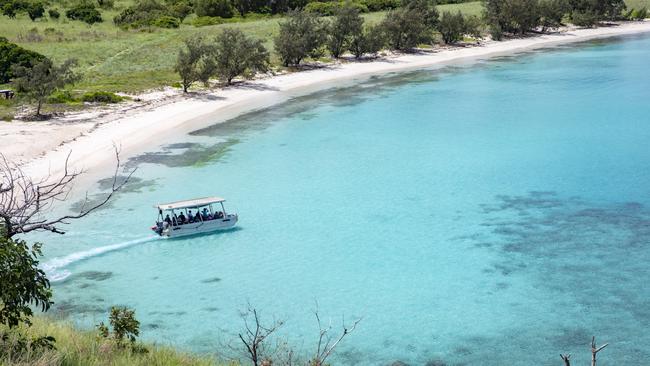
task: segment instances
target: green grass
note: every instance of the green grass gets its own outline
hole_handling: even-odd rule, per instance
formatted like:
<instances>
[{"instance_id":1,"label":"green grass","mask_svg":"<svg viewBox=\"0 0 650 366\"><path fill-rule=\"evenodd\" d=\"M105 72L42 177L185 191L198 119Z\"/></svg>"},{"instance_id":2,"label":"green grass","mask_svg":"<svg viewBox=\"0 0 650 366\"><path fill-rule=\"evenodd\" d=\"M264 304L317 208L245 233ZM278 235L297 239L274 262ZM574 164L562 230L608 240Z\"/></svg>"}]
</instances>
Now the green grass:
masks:
<instances>
[{"instance_id":1,"label":"green grass","mask_svg":"<svg viewBox=\"0 0 650 366\"><path fill-rule=\"evenodd\" d=\"M645 7L650 10L650 0L625 0L628 9L640 9L644 7Z\"/></svg>"},{"instance_id":2,"label":"green grass","mask_svg":"<svg viewBox=\"0 0 650 366\"><path fill-rule=\"evenodd\" d=\"M209 36L216 35L224 28L237 28L252 36L262 39L268 49L272 51L272 62L278 64L277 56L273 51L273 39L279 30L279 18L273 18L208 26L197 28L188 24L192 18L187 19L178 29L123 30L112 24L112 18L123 8L132 3L128 1L116 2L116 9L108 11L102 10L103 23L90 26L78 21L69 21L62 16L58 21L46 19L33 22L24 14L13 20L0 15L0 34L23 47L43 54L57 62L73 57L79 60L79 70L84 76L83 80L74 87L80 92L90 91L135 92L172 84L179 80L173 69L178 50L183 40L195 34ZM441 5L440 10L460 10L467 14L480 14L482 7L480 2L459 4ZM364 14L369 23L376 23L384 16L385 12Z\"/></svg>"},{"instance_id":3,"label":"green grass","mask_svg":"<svg viewBox=\"0 0 650 366\"><path fill-rule=\"evenodd\" d=\"M0 365L6 366L31 365L52 366L56 365L67 366L145 366L153 365L162 366L218 366L223 365L236 366L232 364L220 363L211 358L205 357L200 357L180 352L168 347L162 347L150 345L145 345L149 352L145 353L134 353L128 347L120 348L98 337L98 333L91 331L81 331L65 323L59 323L44 317L35 317L33 326L26 331L31 336L41 336L48 335L56 338L56 350L46 352L41 354L21 354L18 359L11 360L0 358Z\"/></svg>"}]
</instances>

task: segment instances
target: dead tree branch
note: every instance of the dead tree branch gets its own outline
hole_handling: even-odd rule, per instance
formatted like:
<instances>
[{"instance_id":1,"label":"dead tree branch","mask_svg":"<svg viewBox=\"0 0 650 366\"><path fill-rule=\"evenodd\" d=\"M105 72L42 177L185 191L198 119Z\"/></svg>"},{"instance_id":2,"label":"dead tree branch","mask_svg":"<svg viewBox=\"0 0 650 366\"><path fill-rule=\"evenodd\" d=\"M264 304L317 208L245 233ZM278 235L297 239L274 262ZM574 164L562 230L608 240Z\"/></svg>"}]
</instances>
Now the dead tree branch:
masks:
<instances>
[{"instance_id":1,"label":"dead tree branch","mask_svg":"<svg viewBox=\"0 0 650 366\"><path fill-rule=\"evenodd\" d=\"M603 349L608 346L608 342L603 345L599 347L596 346L595 337L595 336L592 337L591 348L592 358L591 362L591 366L596 366L597 360L596 361L597 355L597 353L601 351Z\"/></svg>"},{"instance_id":2,"label":"dead tree branch","mask_svg":"<svg viewBox=\"0 0 650 366\"><path fill-rule=\"evenodd\" d=\"M318 310L318 307L314 312L319 328L319 338L316 353L310 363L311 366L323 366L328 358L333 352L339 343L349 334L353 332L358 324L363 319L359 318L354 322L350 328L345 325L345 319L343 319L343 331L338 337L334 338L331 337L330 332L332 329L331 319L328 323L327 327L323 327Z\"/></svg>"},{"instance_id":3,"label":"dead tree branch","mask_svg":"<svg viewBox=\"0 0 650 366\"><path fill-rule=\"evenodd\" d=\"M119 147L115 146L116 164L110 189L106 196L98 202L91 203L87 194L79 213L53 217L46 216L57 203L67 200L73 187L75 180L85 171L81 170L71 170L69 164L70 152L67 156L60 176L56 177L49 175L39 180L35 180L25 174L21 167L14 163L8 161L6 157L0 153L0 234L7 238L34 231L47 231L59 234L66 233L59 227L73 220L82 218L103 206L129 181L136 169L131 170L123 179L118 179L121 166Z\"/></svg>"},{"instance_id":4,"label":"dead tree branch","mask_svg":"<svg viewBox=\"0 0 650 366\"><path fill-rule=\"evenodd\" d=\"M251 361L254 366L265 366L271 364L268 349L266 346L265 341L285 323L278 319L268 326L262 325L258 311L249 304L246 312L242 313L242 319L244 320L245 332L237 334L239 338L244 345L245 351L245 356ZM252 317L252 323L250 320Z\"/></svg>"},{"instance_id":5,"label":"dead tree branch","mask_svg":"<svg viewBox=\"0 0 650 366\"><path fill-rule=\"evenodd\" d=\"M560 354L561 357L564 362L565 366L571 366L570 361L570 359L571 355L569 354L565 354L567 355Z\"/></svg>"}]
</instances>

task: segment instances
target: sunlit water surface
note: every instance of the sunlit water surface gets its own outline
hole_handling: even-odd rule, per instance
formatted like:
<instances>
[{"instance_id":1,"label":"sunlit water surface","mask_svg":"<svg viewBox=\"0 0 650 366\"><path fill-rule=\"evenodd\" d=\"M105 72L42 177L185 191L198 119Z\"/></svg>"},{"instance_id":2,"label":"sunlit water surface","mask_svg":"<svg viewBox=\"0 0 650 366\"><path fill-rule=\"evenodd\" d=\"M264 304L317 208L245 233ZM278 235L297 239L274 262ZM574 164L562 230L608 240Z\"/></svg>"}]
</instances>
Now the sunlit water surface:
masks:
<instances>
[{"instance_id":1,"label":"sunlit water surface","mask_svg":"<svg viewBox=\"0 0 650 366\"><path fill-rule=\"evenodd\" d=\"M46 265L51 275L65 280L55 283L55 312L89 327L104 319L108 306L119 303L136 308L144 338L199 352L224 352L244 325L238 313L250 304L261 311L263 321L287 320L279 335L304 357L313 351L319 330L312 311L318 306L321 317L339 331L342 323L364 318L353 334L344 340L332 362L345 365L383 365L398 361L413 365L558 365L560 351L572 353L575 364L586 364L591 334L611 344L602 354L602 362L640 365L650 362L650 285L650 148L650 37L632 37L486 61L472 67L419 72L374 79L356 87L330 90L197 132L180 143L129 162L139 166L136 181L107 208L69 226L66 236L33 236L46 242ZM240 214L240 229L226 233L175 240L149 240L149 229L155 216L154 203L216 194L228 198L227 208Z\"/></svg>"}]
</instances>

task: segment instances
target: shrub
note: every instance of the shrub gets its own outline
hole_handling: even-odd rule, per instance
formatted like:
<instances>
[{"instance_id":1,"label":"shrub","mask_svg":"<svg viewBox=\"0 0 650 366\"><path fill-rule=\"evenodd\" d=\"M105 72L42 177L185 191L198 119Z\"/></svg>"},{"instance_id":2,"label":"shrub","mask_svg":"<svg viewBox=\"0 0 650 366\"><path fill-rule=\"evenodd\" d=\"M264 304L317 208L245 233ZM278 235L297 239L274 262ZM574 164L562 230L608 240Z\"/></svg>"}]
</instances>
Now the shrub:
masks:
<instances>
[{"instance_id":1,"label":"shrub","mask_svg":"<svg viewBox=\"0 0 650 366\"><path fill-rule=\"evenodd\" d=\"M155 0L140 0L132 6L125 9L113 19L114 23L119 26L124 27L138 28L139 27L152 25L155 21L164 16L170 16L170 10L164 5Z\"/></svg>"},{"instance_id":2,"label":"shrub","mask_svg":"<svg viewBox=\"0 0 650 366\"><path fill-rule=\"evenodd\" d=\"M198 36L184 40L185 47L180 48L178 55L176 64L174 70L179 73L182 80L183 91L186 93L191 85L195 82L200 81L207 83L214 70L214 65L211 61L214 53L214 47L206 43L202 37Z\"/></svg>"},{"instance_id":3,"label":"shrub","mask_svg":"<svg viewBox=\"0 0 650 366\"><path fill-rule=\"evenodd\" d=\"M599 20L599 16L595 12L591 11L573 11L571 14L571 20L574 25L584 27L592 27L597 24Z\"/></svg>"},{"instance_id":4,"label":"shrub","mask_svg":"<svg viewBox=\"0 0 650 366\"><path fill-rule=\"evenodd\" d=\"M280 24L280 30L279 34L275 39L275 48L285 66L294 65L298 65L306 56L317 57L322 54L321 49L325 41L325 25L322 20L313 14L306 11L293 11L289 13L288 19Z\"/></svg>"},{"instance_id":5,"label":"shrub","mask_svg":"<svg viewBox=\"0 0 650 366\"><path fill-rule=\"evenodd\" d=\"M81 98L83 102L94 103L108 103L112 104L114 103L118 103L124 100L124 98L120 96L109 92L100 91L96 92L92 92L84 94Z\"/></svg>"},{"instance_id":6,"label":"shrub","mask_svg":"<svg viewBox=\"0 0 650 366\"><path fill-rule=\"evenodd\" d=\"M639 10L635 9L630 10L627 15L626 18L630 19L631 20L642 20L646 18L648 12L646 7L644 7L640 9Z\"/></svg>"},{"instance_id":7,"label":"shrub","mask_svg":"<svg viewBox=\"0 0 650 366\"><path fill-rule=\"evenodd\" d=\"M570 10L568 2L565 0L542 0L539 2L540 24L542 27L542 32L549 28L556 28L562 25L562 20L565 14Z\"/></svg>"},{"instance_id":8,"label":"shrub","mask_svg":"<svg viewBox=\"0 0 650 366\"><path fill-rule=\"evenodd\" d=\"M504 33L503 35L503 31L501 28L498 24L491 24L489 27L489 32L492 39L492 40L499 41L503 39Z\"/></svg>"},{"instance_id":9,"label":"shrub","mask_svg":"<svg viewBox=\"0 0 650 366\"><path fill-rule=\"evenodd\" d=\"M7 83L13 78L12 66L15 65L30 68L37 63L45 59L45 56L35 52L27 50L15 44L11 43L4 37L0 37L0 83Z\"/></svg>"},{"instance_id":10,"label":"shrub","mask_svg":"<svg viewBox=\"0 0 650 366\"><path fill-rule=\"evenodd\" d=\"M459 10L456 14L446 11L442 15L438 28L443 40L446 44L450 44L455 43L461 40L465 30L465 20L463 16Z\"/></svg>"},{"instance_id":11,"label":"shrub","mask_svg":"<svg viewBox=\"0 0 650 366\"><path fill-rule=\"evenodd\" d=\"M152 25L162 28L177 28L181 25L180 24L181 21L177 18L170 16L165 15L158 18L152 22Z\"/></svg>"},{"instance_id":12,"label":"shrub","mask_svg":"<svg viewBox=\"0 0 650 366\"><path fill-rule=\"evenodd\" d=\"M9 0L5 2L0 2L0 6L2 9L4 15L10 18L14 18L20 12L28 10L29 5L26 1L20 0Z\"/></svg>"},{"instance_id":13,"label":"shrub","mask_svg":"<svg viewBox=\"0 0 650 366\"><path fill-rule=\"evenodd\" d=\"M98 2L99 7L103 9L113 9L114 5L114 0L97 0Z\"/></svg>"},{"instance_id":14,"label":"shrub","mask_svg":"<svg viewBox=\"0 0 650 366\"><path fill-rule=\"evenodd\" d=\"M305 11L323 16L332 16L336 14L339 10L345 7L350 7L355 8L358 12L363 13L368 12L368 8L363 4L359 3L329 2L322 2L318 1L316 2L312 2L306 5L304 8Z\"/></svg>"},{"instance_id":15,"label":"shrub","mask_svg":"<svg viewBox=\"0 0 650 366\"><path fill-rule=\"evenodd\" d=\"M48 12L49 17L52 19L56 20L60 18L60 12L56 9L49 9Z\"/></svg>"},{"instance_id":16,"label":"shrub","mask_svg":"<svg viewBox=\"0 0 650 366\"><path fill-rule=\"evenodd\" d=\"M92 3L86 2L78 4L71 8L66 11L66 18L73 20L79 20L91 25L95 23L103 22L100 12L96 9Z\"/></svg>"},{"instance_id":17,"label":"shrub","mask_svg":"<svg viewBox=\"0 0 650 366\"><path fill-rule=\"evenodd\" d=\"M225 22L223 18L218 17L214 17L205 16L201 17L197 17L191 20L191 24L196 27L199 27L215 25L221 24Z\"/></svg>"},{"instance_id":18,"label":"shrub","mask_svg":"<svg viewBox=\"0 0 650 366\"><path fill-rule=\"evenodd\" d=\"M34 21L37 19L42 18L45 12L45 9L43 3L39 1L33 1L29 3L28 3L26 7L26 10L30 19Z\"/></svg>"},{"instance_id":19,"label":"shrub","mask_svg":"<svg viewBox=\"0 0 650 366\"><path fill-rule=\"evenodd\" d=\"M371 12L386 10L390 10L398 8L401 4L400 0L360 0L359 3L363 5Z\"/></svg>"},{"instance_id":20,"label":"shrub","mask_svg":"<svg viewBox=\"0 0 650 366\"><path fill-rule=\"evenodd\" d=\"M139 333L140 322L135 317L135 311L126 307L112 306L109 317L109 323L112 329L112 332L102 321L98 326L99 331L101 336L105 338L111 338L120 346L124 346L124 340L128 341L133 346Z\"/></svg>"},{"instance_id":21,"label":"shrub","mask_svg":"<svg viewBox=\"0 0 650 366\"><path fill-rule=\"evenodd\" d=\"M231 4L230 0L197 0L194 5L194 9L198 17L199 16L207 16L227 18L232 18L234 15L234 9Z\"/></svg>"},{"instance_id":22,"label":"shrub","mask_svg":"<svg viewBox=\"0 0 650 366\"><path fill-rule=\"evenodd\" d=\"M192 7L189 3L185 2L179 2L175 4L173 4L170 8L170 13L173 17L178 18L181 22L189 15L193 12L193 8Z\"/></svg>"},{"instance_id":23,"label":"shrub","mask_svg":"<svg viewBox=\"0 0 650 366\"><path fill-rule=\"evenodd\" d=\"M63 91L57 91L48 97L47 102L51 104L64 104L77 102L78 100L72 95L70 91L66 90L61 90Z\"/></svg>"}]
</instances>

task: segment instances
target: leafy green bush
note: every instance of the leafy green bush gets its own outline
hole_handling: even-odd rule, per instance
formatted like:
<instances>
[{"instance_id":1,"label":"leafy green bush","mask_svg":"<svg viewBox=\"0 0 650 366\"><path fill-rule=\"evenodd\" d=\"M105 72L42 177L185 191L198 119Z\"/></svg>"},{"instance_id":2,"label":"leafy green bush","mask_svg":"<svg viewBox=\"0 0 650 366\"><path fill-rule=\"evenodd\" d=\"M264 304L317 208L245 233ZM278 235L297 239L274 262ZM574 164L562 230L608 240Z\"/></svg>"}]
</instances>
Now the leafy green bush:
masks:
<instances>
[{"instance_id":1,"label":"leafy green bush","mask_svg":"<svg viewBox=\"0 0 650 366\"><path fill-rule=\"evenodd\" d=\"M47 102L51 104L64 104L73 103L78 101L71 93L70 91L66 90L61 90L63 91L58 91L54 93L49 97L48 96Z\"/></svg>"},{"instance_id":2,"label":"leafy green bush","mask_svg":"<svg viewBox=\"0 0 650 366\"><path fill-rule=\"evenodd\" d=\"M228 18L232 18L234 15L234 9L230 1L231 0L196 0L194 4L194 9L197 15L201 17L206 16Z\"/></svg>"},{"instance_id":3,"label":"leafy green bush","mask_svg":"<svg viewBox=\"0 0 650 366\"><path fill-rule=\"evenodd\" d=\"M196 27L208 26L222 24L226 21L224 19L220 17L215 17L203 16L201 17L197 17L193 19L192 18L191 24Z\"/></svg>"},{"instance_id":4,"label":"leafy green bush","mask_svg":"<svg viewBox=\"0 0 650 366\"><path fill-rule=\"evenodd\" d=\"M573 11L571 14L571 20L574 25L584 27L592 27L597 24L599 20L599 15L592 11Z\"/></svg>"},{"instance_id":5,"label":"leafy green bush","mask_svg":"<svg viewBox=\"0 0 650 366\"><path fill-rule=\"evenodd\" d=\"M96 103L108 103L112 104L114 103L118 103L124 100L124 98L120 96L113 93L107 92L99 91L97 92L92 92L84 94L81 98L83 102Z\"/></svg>"},{"instance_id":6,"label":"leafy green bush","mask_svg":"<svg viewBox=\"0 0 650 366\"><path fill-rule=\"evenodd\" d=\"M112 328L112 332L102 321L98 326L98 329L102 337L107 338L111 338L120 346L125 346L124 341L127 340L133 346L139 333L140 322L135 317L135 311L126 307L112 306L109 318L109 322Z\"/></svg>"},{"instance_id":7,"label":"leafy green bush","mask_svg":"<svg viewBox=\"0 0 650 366\"><path fill-rule=\"evenodd\" d=\"M97 0L99 6L103 9L113 9L114 5L114 0Z\"/></svg>"},{"instance_id":8,"label":"leafy green bush","mask_svg":"<svg viewBox=\"0 0 650 366\"><path fill-rule=\"evenodd\" d=\"M92 3L88 2L83 2L74 6L66 11L66 18L73 20L79 20L91 25L95 23L99 23L103 21L100 12L96 9Z\"/></svg>"},{"instance_id":9,"label":"leafy green bush","mask_svg":"<svg viewBox=\"0 0 650 366\"><path fill-rule=\"evenodd\" d=\"M637 10L638 9L631 9L625 17L631 20L642 20L646 18L648 14L648 11L646 7L641 8Z\"/></svg>"},{"instance_id":10,"label":"leafy green bush","mask_svg":"<svg viewBox=\"0 0 650 366\"><path fill-rule=\"evenodd\" d=\"M45 56L35 52L27 50L15 44L11 43L4 37L0 37L0 83L5 83L9 82L13 75L11 69L12 65L16 65L26 67L31 67L35 64L45 59Z\"/></svg>"},{"instance_id":11,"label":"leafy green bush","mask_svg":"<svg viewBox=\"0 0 650 366\"><path fill-rule=\"evenodd\" d=\"M170 16L165 15L158 18L152 22L152 25L162 28L179 28L180 24L180 19Z\"/></svg>"},{"instance_id":12,"label":"leafy green bush","mask_svg":"<svg viewBox=\"0 0 650 366\"><path fill-rule=\"evenodd\" d=\"M401 0L360 0L358 3L363 5L371 12L395 9L401 5Z\"/></svg>"},{"instance_id":13,"label":"leafy green bush","mask_svg":"<svg viewBox=\"0 0 650 366\"><path fill-rule=\"evenodd\" d=\"M49 9L48 12L49 17L52 19L56 20L60 18L60 12L56 9Z\"/></svg>"},{"instance_id":14,"label":"leafy green bush","mask_svg":"<svg viewBox=\"0 0 650 366\"><path fill-rule=\"evenodd\" d=\"M37 19L42 18L45 12L44 4L42 2L38 1L33 1L28 3L27 2L26 10L30 19L34 21Z\"/></svg>"},{"instance_id":15,"label":"leafy green bush","mask_svg":"<svg viewBox=\"0 0 650 366\"><path fill-rule=\"evenodd\" d=\"M163 17L173 17L171 10L165 5L155 0L140 0L132 6L125 9L118 15L113 20L116 25L123 27L127 27L136 28L146 26L151 26ZM169 19L162 19L159 24L167 26L174 22ZM179 25L181 21L177 19Z\"/></svg>"},{"instance_id":16,"label":"leafy green bush","mask_svg":"<svg viewBox=\"0 0 650 366\"><path fill-rule=\"evenodd\" d=\"M339 10L343 8L346 4L345 2L322 2L318 1L316 2L312 2L306 5L304 9L307 12L323 16L331 16L336 14ZM366 5L359 3L349 3L361 13L368 13L368 8Z\"/></svg>"}]
</instances>

